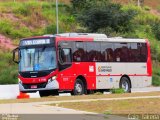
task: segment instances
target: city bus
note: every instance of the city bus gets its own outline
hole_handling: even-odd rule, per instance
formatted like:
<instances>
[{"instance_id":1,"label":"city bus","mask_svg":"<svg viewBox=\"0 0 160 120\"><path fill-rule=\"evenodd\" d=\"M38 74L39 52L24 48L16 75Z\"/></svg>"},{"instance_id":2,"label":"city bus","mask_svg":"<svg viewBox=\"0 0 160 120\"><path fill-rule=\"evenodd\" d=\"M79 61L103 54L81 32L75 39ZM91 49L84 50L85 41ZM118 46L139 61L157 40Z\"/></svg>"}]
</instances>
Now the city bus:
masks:
<instances>
[{"instance_id":1,"label":"city bus","mask_svg":"<svg viewBox=\"0 0 160 120\"><path fill-rule=\"evenodd\" d=\"M150 49L150 45L147 39L133 39L117 37L109 38L105 34L73 33L62 33L64 34L51 35L47 35L29 38L22 39L19 44L19 47L13 50L13 61L18 63L19 69L18 80L19 78L19 90L22 92L35 92L39 91L40 96L43 97L43 96L56 95L60 92L71 92L71 94L76 95L88 94L93 93L93 91L99 90L101 91L111 89L122 88L126 92L131 92L131 88L135 88L146 87L151 86L152 75L151 56Z\"/></svg>"}]
</instances>

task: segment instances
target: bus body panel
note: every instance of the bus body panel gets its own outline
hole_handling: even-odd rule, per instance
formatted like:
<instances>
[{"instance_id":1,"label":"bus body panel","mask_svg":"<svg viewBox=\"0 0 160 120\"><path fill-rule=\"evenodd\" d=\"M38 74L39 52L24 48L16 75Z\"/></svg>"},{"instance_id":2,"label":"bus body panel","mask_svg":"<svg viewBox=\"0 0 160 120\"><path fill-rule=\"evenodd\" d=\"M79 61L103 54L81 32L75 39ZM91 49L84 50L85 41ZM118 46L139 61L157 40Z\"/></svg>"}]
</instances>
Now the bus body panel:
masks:
<instances>
[{"instance_id":1,"label":"bus body panel","mask_svg":"<svg viewBox=\"0 0 160 120\"><path fill-rule=\"evenodd\" d=\"M72 90L74 89L74 85L76 80L79 76L83 76L85 78L87 85L87 89L96 89L96 78L95 74L96 72L95 63L89 62L91 63L87 62L73 62L72 66L66 69L59 72L57 76L60 86L60 90Z\"/></svg>"},{"instance_id":2,"label":"bus body panel","mask_svg":"<svg viewBox=\"0 0 160 120\"><path fill-rule=\"evenodd\" d=\"M148 86L150 82L150 77L147 72L147 64L145 63L96 63L96 73L97 77L96 81L97 89L117 88L119 88L119 84L120 80L123 75L127 75L130 78L131 82L134 85L131 87L144 87L145 85ZM142 82L145 81L145 83Z\"/></svg>"}]
</instances>

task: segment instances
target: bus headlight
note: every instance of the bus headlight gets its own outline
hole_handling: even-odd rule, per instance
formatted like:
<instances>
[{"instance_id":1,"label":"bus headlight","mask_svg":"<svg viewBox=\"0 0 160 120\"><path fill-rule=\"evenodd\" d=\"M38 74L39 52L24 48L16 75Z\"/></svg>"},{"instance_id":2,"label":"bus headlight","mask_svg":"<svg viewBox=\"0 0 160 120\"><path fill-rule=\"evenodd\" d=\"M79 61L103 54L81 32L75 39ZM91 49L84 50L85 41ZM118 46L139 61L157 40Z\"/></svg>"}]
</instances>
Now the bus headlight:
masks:
<instances>
[{"instance_id":1,"label":"bus headlight","mask_svg":"<svg viewBox=\"0 0 160 120\"><path fill-rule=\"evenodd\" d=\"M58 77L54 76L52 77L48 80L48 84L49 83L53 81L57 79L56 78Z\"/></svg>"},{"instance_id":2,"label":"bus headlight","mask_svg":"<svg viewBox=\"0 0 160 120\"><path fill-rule=\"evenodd\" d=\"M22 85L22 81L18 78L18 83L21 83Z\"/></svg>"},{"instance_id":3,"label":"bus headlight","mask_svg":"<svg viewBox=\"0 0 160 120\"><path fill-rule=\"evenodd\" d=\"M54 76L53 75L52 80L56 80L56 78L58 77Z\"/></svg>"}]
</instances>

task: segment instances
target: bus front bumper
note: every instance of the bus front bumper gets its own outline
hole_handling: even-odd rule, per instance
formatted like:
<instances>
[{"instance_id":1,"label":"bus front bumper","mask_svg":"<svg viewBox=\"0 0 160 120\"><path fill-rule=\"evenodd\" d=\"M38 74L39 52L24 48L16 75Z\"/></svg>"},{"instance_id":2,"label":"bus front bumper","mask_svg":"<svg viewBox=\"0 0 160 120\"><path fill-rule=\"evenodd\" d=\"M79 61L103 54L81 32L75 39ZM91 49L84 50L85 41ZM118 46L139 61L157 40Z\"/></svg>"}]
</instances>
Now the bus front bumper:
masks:
<instances>
[{"instance_id":1,"label":"bus front bumper","mask_svg":"<svg viewBox=\"0 0 160 120\"><path fill-rule=\"evenodd\" d=\"M49 81L45 83L37 84L31 85L33 84L25 84L21 82L19 82L19 90L22 92L33 92L47 90L58 90L59 88L59 84L57 80L53 80L55 81Z\"/></svg>"}]
</instances>

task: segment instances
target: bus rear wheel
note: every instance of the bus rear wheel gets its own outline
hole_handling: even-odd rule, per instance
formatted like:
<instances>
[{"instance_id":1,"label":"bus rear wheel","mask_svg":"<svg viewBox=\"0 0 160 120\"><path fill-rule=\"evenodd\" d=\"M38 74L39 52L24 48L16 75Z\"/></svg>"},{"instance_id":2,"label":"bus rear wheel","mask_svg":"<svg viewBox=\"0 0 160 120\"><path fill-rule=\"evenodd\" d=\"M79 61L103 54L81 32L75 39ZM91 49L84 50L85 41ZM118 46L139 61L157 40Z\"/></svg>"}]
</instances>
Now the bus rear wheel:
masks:
<instances>
[{"instance_id":1,"label":"bus rear wheel","mask_svg":"<svg viewBox=\"0 0 160 120\"><path fill-rule=\"evenodd\" d=\"M83 81L81 79L77 79L74 86L74 89L71 94L74 95L81 95L85 93L85 89Z\"/></svg>"},{"instance_id":2,"label":"bus rear wheel","mask_svg":"<svg viewBox=\"0 0 160 120\"><path fill-rule=\"evenodd\" d=\"M39 91L40 98L41 97L54 96L58 95L58 91L56 90L47 90L43 91Z\"/></svg>"},{"instance_id":3,"label":"bus rear wheel","mask_svg":"<svg viewBox=\"0 0 160 120\"><path fill-rule=\"evenodd\" d=\"M129 79L126 77L122 77L120 81L120 88L124 89L125 94L126 93L130 93L131 91L131 85Z\"/></svg>"}]
</instances>

